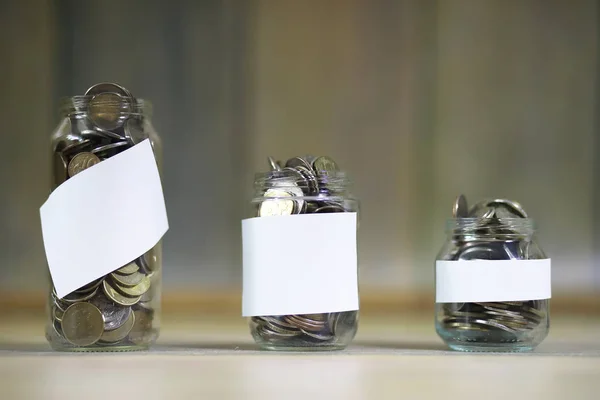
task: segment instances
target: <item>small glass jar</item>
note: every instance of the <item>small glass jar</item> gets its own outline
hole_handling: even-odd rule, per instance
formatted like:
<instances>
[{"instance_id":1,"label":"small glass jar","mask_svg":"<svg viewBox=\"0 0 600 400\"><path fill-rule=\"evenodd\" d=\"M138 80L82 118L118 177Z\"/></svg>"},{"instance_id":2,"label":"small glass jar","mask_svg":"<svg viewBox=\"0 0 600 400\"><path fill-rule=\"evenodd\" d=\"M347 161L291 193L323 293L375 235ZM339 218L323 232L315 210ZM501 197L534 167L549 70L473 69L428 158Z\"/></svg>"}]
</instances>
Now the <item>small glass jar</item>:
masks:
<instances>
[{"instance_id":1,"label":"small glass jar","mask_svg":"<svg viewBox=\"0 0 600 400\"><path fill-rule=\"evenodd\" d=\"M293 157L283 166L269 157L271 172L256 174L254 184L255 190L250 217L268 217L301 214L340 213L357 213L357 224L359 203L350 193L351 183L345 172L339 171L336 163L328 157L306 157ZM345 349L355 336L358 326L359 313L357 308L346 311L288 315L262 315L249 318L250 332L255 341L261 348L269 350L304 351ZM315 231L311 237L297 237L294 232L277 232L278 235L289 235L290 240L296 241L299 245L297 254L291 254L290 257L302 256L310 263L310 246L327 246L326 240L319 243L319 232ZM336 286L329 289L335 293ZM306 253L302 253L304 244ZM318 275L310 279L319 279ZM355 293L358 299L358 287Z\"/></svg>"},{"instance_id":2,"label":"small glass jar","mask_svg":"<svg viewBox=\"0 0 600 400\"><path fill-rule=\"evenodd\" d=\"M162 263L162 245L159 241L152 249L100 279L93 281L61 298L57 297L55 290L51 282L47 304L46 339L55 351L118 351L147 349L158 338L160 323L161 271ZM83 95L64 99L61 108L61 120L51 137L53 182L52 190L81 171L122 152L146 139L150 140L160 174L162 163L161 156L162 148L161 141L150 120L151 106L149 102L133 97L127 89L113 83L102 83L93 86ZM98 244L98 251L109 251Z\"/></svg>"},{"instance_id":3,"label":"small glass jar","mask_svg":"<svg viewBox=\"0 0 600 400\"><path fill-rule=\"evenodd\" d=\"M519 279L529 281L520 283L521 287L528 285L535 286L545 285L549 288L549 261L537 241L533 221L529 218L507 217L509 218L495 218L492 211L484 211L478 217L457 218L447 221L447 239L436 259L436 290L438 298L436 302L435 323L437 333L451 349L463 351L483 351L520 352L533 350L547 336L549 329L549 298L536 299L518 298L497 300L480 297L485 301L439 302L441 280L440 261L466 261L465 266L472 261L485 261L481 263L470 263L476 268L488 268L486 272L479 270L475 272L485 274L492 274L491 269L497 272L509 265L501 262L512 261L539 260L547 267L547 273L518 275L519 265L525 268L526 264L510 264L511 268L515 267L512 277L504 283L498 285L511 286L510 279ZM471 292L473 285L477 285L477 278L467 275L463 275L460 282L454 282L455 289L468 281L462 290ZM500 292L504 289L496 287Z\"/></svg>"}]
</instances>

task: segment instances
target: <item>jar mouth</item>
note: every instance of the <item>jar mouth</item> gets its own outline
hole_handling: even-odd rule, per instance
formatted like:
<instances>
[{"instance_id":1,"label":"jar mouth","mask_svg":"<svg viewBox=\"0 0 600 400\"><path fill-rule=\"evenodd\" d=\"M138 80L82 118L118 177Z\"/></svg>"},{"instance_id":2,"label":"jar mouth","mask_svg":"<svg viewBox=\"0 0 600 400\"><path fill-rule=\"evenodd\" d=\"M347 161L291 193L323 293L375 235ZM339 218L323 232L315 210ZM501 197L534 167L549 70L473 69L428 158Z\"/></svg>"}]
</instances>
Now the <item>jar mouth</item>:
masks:
<instances>
[{"instance_id":1,"label":"jar mouth","mask_svg":"<svg viewBox=\"0 0 600 400\"><path fill-rule=\"evenodd\" d=\"M318 171L304 172L291 168L284 168L280 171L273 171L258 173L255 174L254 185L257 190L265 190L271 188L295 188L299 187L303 189L308 189L318 187L341 190L346 189L353 184L348 174L342 171Z\"/></svg>"},{"instance_id":2,"label":"jar mouth","mask_svg":"<svg viewBox=\"0 0 600 400\"><path fill-rule=\"evenodd\" d=\"M458 218L448 219L446 222L446 232L457 234L461 234L475 232L479 232L487 230L501 230L512 231L516 233L523 233L532 232L536 229L536 225L533 219L529 218L523 218L516 217L512 218Z\"/></svg>"},{"instance_id":3,"label":"jar mouth","mask_svg":"<svg viewBox=\"0 0 600 400\"><path fill-rule=\"evenodd\" d=\"M70 117L87 114L91 112L102 112L126 116L150 116L152 113L152 104L147 100L139 98L128 97L112 93L107 94L103 93L99 95L81 95L69 97L64 97L60 99L60 114L64 117Z\"/></svg>"}]
</instances>

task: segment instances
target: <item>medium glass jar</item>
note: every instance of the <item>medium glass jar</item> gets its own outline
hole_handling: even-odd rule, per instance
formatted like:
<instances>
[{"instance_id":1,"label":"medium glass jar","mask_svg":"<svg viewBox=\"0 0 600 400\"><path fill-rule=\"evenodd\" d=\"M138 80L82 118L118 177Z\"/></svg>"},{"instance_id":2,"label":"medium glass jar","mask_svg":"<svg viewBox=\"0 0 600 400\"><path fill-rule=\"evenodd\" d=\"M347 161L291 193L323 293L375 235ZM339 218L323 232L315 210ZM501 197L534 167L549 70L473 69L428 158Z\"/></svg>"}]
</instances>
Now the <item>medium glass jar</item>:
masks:
<instances>
[{"instance_id":1,"label":"medium glass jar","mask_svg":"<svg viewBox=\"0 0 600 400\"><path fill-rule=\"evenodd\" d=\"M110 273L58 299L53 284L48 291L46 337L53 349L61 351L115 351L147 349L158 338L160 323L160 311L162 248L160 240L153 248ZM51 137L53 168L53 190L69 179L84 170L122 152L143 141L149 139L160 172L162 164L161 155L162 150L161 141L150 120L151 106L149 102L134 97L127 89L113 83L102 83L93 86L83 95L62 100L61 121ZM98 251L110 251L98 243ZM94 223L110 223L110 221L94 221ZM64 251L69 251L67 239ZM93 220L93 209L89 217Z\"/></svg>"},{"instance_id":2,"label":"medium glass jar","mask_svg":"<svg viewBox=\"0 0 600 400\"><path fill-rule=\"evenodd\" d=\"M350 191L350 181L333 160L327 157L293 157L283 165L269 157L270 172L257 174L254 181L255 194L252 200L251 218L263 220L270 218L291 217L287 219L280 219L283 229L272 232L273 244L271 253L267 255L282 263L274 272L263 279L264 291L278 290L279 294L271 297L271 302L294 303L295 310L309 307L311 311L303 313L253 314L249 320L251 335L262 349L297 351L343 349L354 339L358 326L358 296L357 267L355 259L343 266L339 278L325 276L328 269L336 267L331 263L315 267L331 251L356 252L356 223L348 225L346 232L352 231L353 237L339 250L333 250L334 245L328 238L330 228L328 219L333 213L353 213L356 221L359 204ZM285 223L299 222L294 217L308 215L330 214L324 218L314 219L303 228L296 228ZM246 263L247 239L244 232L244 303L252 285ZM334 309L328 309L329 300L337 294L348 299L347 303ZM284 278L279 273L293 263L299 266ZM286 243L283 247L290 250L281 254L281 248L275 241L276 236ZM305 291L297 287L305 284ZM351 218L350 214L338 215Z\"/></svg>"},{"instance_id":3,"label":"medium glass jar","mask_svg":"<svg viewBox=\"0 0 600 400\"><path fill-rule=\"evenodd\" d=\"M535 234L534 223L517 203L502 199L481 201L469 212L460 212L461 206L455 206L455 217L447 222L447 238L436 259L436 311L435 326L438 334L451 349L464 351L506 351L519 352L532 350L544 340L549 330L550 266L550 261L539 245Z\"/></svg>"}]
</instances>

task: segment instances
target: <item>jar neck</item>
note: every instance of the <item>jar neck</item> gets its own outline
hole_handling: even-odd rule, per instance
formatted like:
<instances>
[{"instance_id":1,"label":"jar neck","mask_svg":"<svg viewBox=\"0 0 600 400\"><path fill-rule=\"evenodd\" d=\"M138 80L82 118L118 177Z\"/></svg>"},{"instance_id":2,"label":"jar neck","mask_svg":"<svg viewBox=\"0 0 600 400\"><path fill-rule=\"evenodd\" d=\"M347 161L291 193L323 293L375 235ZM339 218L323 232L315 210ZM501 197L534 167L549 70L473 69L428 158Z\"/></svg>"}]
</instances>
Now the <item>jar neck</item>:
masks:
<instances>
[{"instance_id":1,"label":"jar neck","mask_svg":"<svg viewBox=\"0 0 600 400\"><path fill-rule=\"evenodd\" d=\"M352 198L350 191L352 183L348 176L343 172L317 172L306 170L301 171L291 168L284 168L280 171L273 171L256 174L254 182L255 197L259 198L264 196L270 192L283 191L295 196L320 198L335 197Z\"/></svg>"},{"instance_id":2,"label":"jar neck","mask_svg":"<svg viewBox=\"0 0 600 400\"><path fill-rule=\"evenodd\" d=\"M124 96L113 93L103 93L93 96L85 95L69 97L61 100L60 113L62 117L75 118L83 117L92 114L109 114L124 118L134 116L149 118L152 112L152 106L150 102L146 100L137 98Z\"/></svg>"},{"instance_id":3,"label":"jar neck","mask_svg":"<svg viewBox=\"0 0 600 400\"><path fill-rule=\"evenodd\" d=\"M495 241L518 240L528 239L532 238L535 233L535 225L533 220L529 218L460 218L448 220L446 226L446 233L455 240L466 241Z\"/></svg>"}]
</instances>

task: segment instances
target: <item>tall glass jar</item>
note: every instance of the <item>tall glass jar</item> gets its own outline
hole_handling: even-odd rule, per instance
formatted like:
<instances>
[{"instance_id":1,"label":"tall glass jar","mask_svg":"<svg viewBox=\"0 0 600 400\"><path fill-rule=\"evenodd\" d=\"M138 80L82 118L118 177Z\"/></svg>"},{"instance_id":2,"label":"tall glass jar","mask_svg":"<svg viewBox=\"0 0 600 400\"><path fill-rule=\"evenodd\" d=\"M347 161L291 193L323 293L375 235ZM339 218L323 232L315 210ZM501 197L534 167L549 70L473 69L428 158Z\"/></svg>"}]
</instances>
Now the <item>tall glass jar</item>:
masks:
<instances>
[{"instance_id":1,"label":"tall glass jar","mask_svg":"<svg viewBox=\"0 0 600 400\"><path fill-rule=\"evenodd\" d=\"M340 275L339 281L334 279L323 285L320 279L326 279L321 269L311 269L319 258L315 250L319 247L326 249L331 242L327 240L327 233L320 231L316 219L313 226L309 220L309 232L291 228L271 233L289 244L291 250L284 254L272 252L275 263L296 263L301 266L294 270L289 280L282 280L278 273L271 275L265 279L269 289L274 285L280 286L281 299L276 297L272 301L277 302L287 296L298 296L293 301L302 308L302 288L295 292L290 289L292 280L297 287L298 281L306 282L306 293L315 294L315 286L319 285L319 290L310 300L320 299L324 301L328 297L334 296L338 289L356 297L356 304L344 309L328 310L326 306L313 308L319 312L270 315L253 315L249 320L251 335L262 349L295 351L343 349L354 339L358 326L358 303L357 266L349 264L346 272L354 275L355 282L348 287ZM336 163L328 157L293 157L283 165L269 157L270 172L256 174L254 184L255 190L250 217L266 218L310 214L354 213L356 217L360 205L350 192L351 185L347 175L339 169ZM244 289L248 288L246 268L244 264ZM357 227L356 223L349 227L356 233ZM334 268L331 264L322 268ZM280 269L288 267L282 264Z\"/></svg>"},{"instance_id":2,"label":"tall glass jar","mask_svg":"<svg viewBox=\"0 0 600 400\"><path fill-rule=\"evenodd\" d=\"M158 338L160 323L162 249L160 240L153 248L110 273L60 298L51 282L47 304L46 338L53 349L60 351L118 351L147 349ZM149 138L160 173L162 165L162 148L161 141L150 120L151 106L149 102L135 97L126 89L114 83L103 83L92 86L84 95L64 99L61 108L61 120L51 137L53 182L52 190L82 171L124 151ZM98 251L110 251L98 243ZM95 221L95 223L110 223L110 221ZM69 251L68 240L64 251Z\"/></svg>"},{"instance_id":3,"label":"tall glass jar","mask_svg":"<svg viewBox=\"0 0 600 400\"><path fill-rule=\"evenodd\" d=\"M530 351L542 342L549 331L550 261L538 243L533 222L517 203L506 200L490 200L478 203L471 212L457 215L446 223L447 238L436 259L436 303L435 324L437 333L451 349L463 351L508 351L517 352Z\"/></svg>"}]
</instances>

